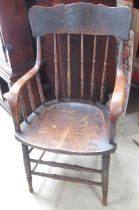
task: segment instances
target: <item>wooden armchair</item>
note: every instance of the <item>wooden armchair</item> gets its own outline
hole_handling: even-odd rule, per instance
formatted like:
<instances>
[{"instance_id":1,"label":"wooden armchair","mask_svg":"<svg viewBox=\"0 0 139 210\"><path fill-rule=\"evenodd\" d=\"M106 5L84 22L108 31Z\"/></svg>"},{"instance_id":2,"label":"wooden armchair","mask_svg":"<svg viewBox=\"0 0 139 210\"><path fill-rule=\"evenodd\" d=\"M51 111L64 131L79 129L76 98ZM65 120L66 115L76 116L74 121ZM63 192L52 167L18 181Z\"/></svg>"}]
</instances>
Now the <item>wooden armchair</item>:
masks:
<instances>
[{"instance_id":1,"label":"wooden armchair","mask_svg":"<svg viewBox=\"0 0 139 210\"><path fill-rule=\"evenodd\" d=\"M62 5L47 8L38 6L34 6L29 10L29 15L33 36L35 36L37 41L37 50L36 63L34 67L13 85L8 100L15 127L15 136L22 144L25 169L30 192L33 192L32 183L32 175L37 175L67 181L78 183L100 186L102 187L103 201L103 205L107 205L108 182L110 155L116 150L115 131L117 119L121 114L123 109L125 98L125 90L126 82L123 70L122 63L123 40L127 39L131 23L132 15L130 9L126 7L116 8L110 8L103 5L95 5L88 3L74 3L76 4ZM54 62L55 80L54 84L55 90L55 100L47 101L44 96L40 80L39 73L41 62L41 37L47 33L53 34L54 44ZM102 169L95 169L63 163L40 160L46 151L71 155L102 155ZM53 174L49 174L38 172L31 168L31 162L38 164L43 164L55 167L60 167L67 169L102 174L102 181L98 182ZM106 104L107 88L106 90L107 80L107 74L109 51L109 40L114 36L118 44L118 54L115 87L110 102ZM80 69L76 69L79 74L77 86L79 91L78 98L73 95L75 89L73 80L74 80L72 69L72 51L70 46L71 34L80 34L80 54L76 57L80 59ZM58 48L59 47L58 38L59 34L64 34L65 38L66 51L65 69L63 80L60 80L60 70ZM85 47L84 36L92 37L91 53L92 61L89 75L87 77L84 71L86 71L84 63L85 55ZM97 62L98 56L97 51L97 47L100 35L105 37L105 48L101 48L104 55L102 64ZM43 151L41 158L38 160L29 158L29 154L33 148L37 148ZM26 105L26 98L22 91L26 88L29 93L26 93L29 97L32 110L31 114L27 112ZM100 67L101 81L98 82L96 69L96 65ZM85 100L85 87L89 88L89 96L90 100ZM35 99L36 94L39 94L41 105L37 105ZM32 85L32 80L37 80L37 92ZM60 94L61 85L63 89L63 95ZM21 110L22 116L24 120L21 120ZM95 94L96 90L99 94Z\"/></svg>"}]
</instances>

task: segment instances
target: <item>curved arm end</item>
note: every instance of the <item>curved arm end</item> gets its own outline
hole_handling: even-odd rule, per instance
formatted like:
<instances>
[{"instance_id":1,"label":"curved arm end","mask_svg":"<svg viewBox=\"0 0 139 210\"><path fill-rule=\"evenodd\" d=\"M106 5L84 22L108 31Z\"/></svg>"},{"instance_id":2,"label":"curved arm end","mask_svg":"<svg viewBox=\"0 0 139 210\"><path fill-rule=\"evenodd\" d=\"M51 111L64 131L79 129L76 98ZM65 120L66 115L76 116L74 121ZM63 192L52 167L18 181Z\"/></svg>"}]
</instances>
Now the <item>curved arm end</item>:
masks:
<instances>
[{"instance_id":1,"label":"curved arm end","mask_svg":"<svg viewBox=\"0 0 139 210\"><path fill-rule=\"evenodd\" d=\"M118 118L122 113L124 105L125 99L125 94L126 82L125 77L122 70L118 70L116 79L115 86L111 101L110 106L110 120L112 124L116 122Z\"/></svg>"}]
</instances>

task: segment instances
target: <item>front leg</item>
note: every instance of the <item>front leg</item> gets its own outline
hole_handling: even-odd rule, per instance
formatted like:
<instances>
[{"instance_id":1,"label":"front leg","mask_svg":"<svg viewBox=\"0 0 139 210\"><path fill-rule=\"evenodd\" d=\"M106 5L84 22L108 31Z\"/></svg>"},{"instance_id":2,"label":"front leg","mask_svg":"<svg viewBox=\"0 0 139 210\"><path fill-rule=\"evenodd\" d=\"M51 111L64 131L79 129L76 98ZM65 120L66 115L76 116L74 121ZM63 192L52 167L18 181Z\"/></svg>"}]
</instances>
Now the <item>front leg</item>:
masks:
<instances>
[{"instance_id":1,"label":"front leg","mask_svg":"<svg viewBox=\"0 0 139 210\"><path fill-rule=\"evenodd\" d=\"M29 157L29 153L28 146L24 144L22 144L23 157L25 170L26 174L27 182L28 182L29 190L32 194L33 191L32 184L32 180L31 167Z\"/></svg>"},{"instance_id":2,"label":"front leg","mask_svg":"<svg viewBox=\"0 0 139 210\"><path fill-rule=\"evenodd\" d=\"M110 156L110 154L106 155L102 155L102 189L103 201L103 205L105 206L107 205L108 189L109 173Z\"/></svg>"}]
</instances>

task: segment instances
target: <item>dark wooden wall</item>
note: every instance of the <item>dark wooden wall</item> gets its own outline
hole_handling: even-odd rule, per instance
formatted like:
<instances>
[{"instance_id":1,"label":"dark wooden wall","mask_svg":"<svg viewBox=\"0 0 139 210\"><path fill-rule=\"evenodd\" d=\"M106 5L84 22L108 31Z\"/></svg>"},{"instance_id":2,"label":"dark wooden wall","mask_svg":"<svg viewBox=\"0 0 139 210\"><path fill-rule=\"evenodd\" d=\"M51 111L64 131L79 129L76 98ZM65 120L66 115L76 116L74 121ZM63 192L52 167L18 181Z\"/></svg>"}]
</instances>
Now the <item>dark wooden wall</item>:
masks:
<instances>
[{"instance_id":1,"label":"dark wooden wall","mask_svg":"<svg viewBox=\"0 0 139 210\"><path fill-rule=\"evenodd\" d=\"M24 1L11 0L9 1L0 0L0 23L5 46L9 45L13 47L12 48L11 52L9 49L9 56L12 75L10 76L16 79L15 80L20 77L29 69L34 65L34 56L32 48L31 33L29 23L27 16L26 6Z\"/></svg>"},{"instance_id":2,"label":"dark wooden wall","mask_svg":"<svg viewBox=\"0 0 139 210\"><path fill-rule=\"evenodd\" d=\"M9 111L7 101L5 95L8 92L15 81L25 74L34 64L35 60L35 58L32 46L32 39L29 21L28 19L25 1L23 0L0 0L0 25L1 29L0 34L0 42L2 43L0 51L1 51L0 58L0 104L8 111Z\"/></svg>"},{"instance_id":3,"label":"dark wooden wall","mask_svg":"<svg viewBox=\"0 0 139 210\"><path fill-rule=\"evenodd\" d=\"M52 1L48 0L36 0L36 4L43 5L51 6L55 4L59 4L62 3L66 4L78 2L88 2L92 3L97 4L101 3L109 6L116 6L116 0L50 0Z\"/></svg>"}]
</instances>

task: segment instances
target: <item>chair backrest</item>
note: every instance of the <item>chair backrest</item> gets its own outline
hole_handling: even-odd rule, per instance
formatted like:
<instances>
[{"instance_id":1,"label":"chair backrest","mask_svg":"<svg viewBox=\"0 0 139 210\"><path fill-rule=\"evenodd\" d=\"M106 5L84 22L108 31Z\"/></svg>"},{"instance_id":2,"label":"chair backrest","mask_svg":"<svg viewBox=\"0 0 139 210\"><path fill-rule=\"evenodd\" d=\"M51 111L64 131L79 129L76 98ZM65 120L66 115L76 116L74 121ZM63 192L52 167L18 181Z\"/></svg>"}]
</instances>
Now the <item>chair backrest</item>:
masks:
<instances>
[{"instance_id":1,"label":"chair backrest","mask_svg":"<svg viewBox=\"0 0 139 210\"><path fill-rule=\"evenodd\" d=\"M107 68L111 66L109 58L110 53L109 44L110 40L114 37L118 40L122 41L128 38L129 30L131 25L132 15L131 10L127 7L119 7L115 8L102 5L94 5L89 3L85 3L75 3L67 5L63 5L63 4L52 7L48 7L34 6L30 9L29 13L29 17L33 36L37 37L41 37L48 33L49 34L53 34L54 40L54 57L55 91L55 96L57 100L60 97L68 98L72 98L76 97L74 94L74 89L77 88L78 90L78 98L84 98L86 89L87 87L89 90L89 98L94 101L98 100L103 104L106 94L107 90L106 86L107 82ZM59 59L61 59L59 55L59 45L58 38L59 34L64 34L65 40L66 49L65 54L66 60L64 61L65 67L64 78L62 82L60 79L60 70ZM86 44L84 39L85 35L93 35L93 39L91 39L91 46L89 46L89 50L91 51L90 56L92 57L89 71L86 74L86 69L85 62L86 58L85 53L87 50ZM80 34L79 44L80 46L80 54L75 58L73 58L72 54L71 43L71 34ZM102 62L97 63L97 59L99 56L97 52L97 47L99 40L99 36L105 36L105 45L102 46L103 55L101 55L102 59L101 58ZM72 58L80 61L80 67L81 68L77 69L78 74L72 71ZM95 70L96 66L100 69L99 73L100 87L97 86L98 79L98 75ZM99 96L95 97L95 92L98 92L99 88ZM63 95L61 96L60 90L62 85ZM119 56L122 56L120 49L120 53ZM122 62L120 58L120 63Z\"/></svg>"}]
</instances>

